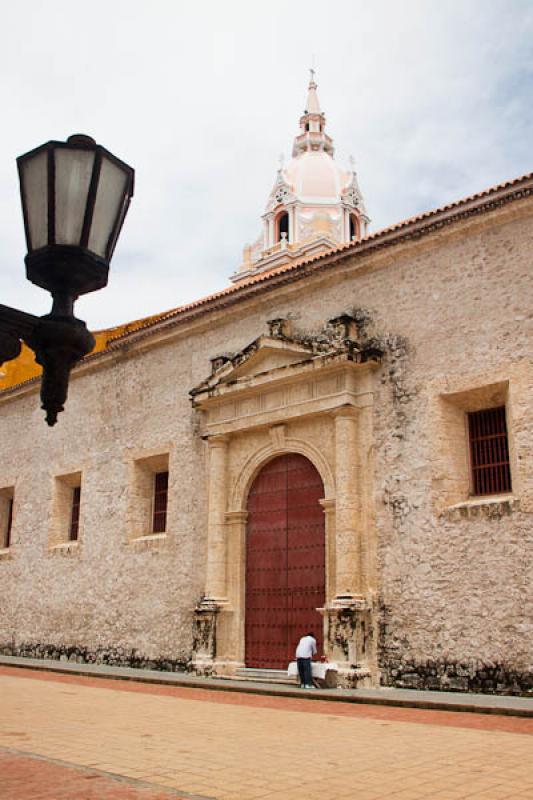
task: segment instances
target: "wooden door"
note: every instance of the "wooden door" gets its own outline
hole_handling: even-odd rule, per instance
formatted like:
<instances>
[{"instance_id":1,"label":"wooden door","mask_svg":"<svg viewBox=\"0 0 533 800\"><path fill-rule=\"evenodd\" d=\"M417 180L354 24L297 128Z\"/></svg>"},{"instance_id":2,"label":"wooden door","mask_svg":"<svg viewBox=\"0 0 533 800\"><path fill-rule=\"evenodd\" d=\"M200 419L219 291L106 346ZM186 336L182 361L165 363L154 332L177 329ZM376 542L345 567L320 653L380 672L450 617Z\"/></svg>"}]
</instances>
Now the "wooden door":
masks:
<instances>
[{"instance_id":1,"label":"wooden door","mask_svg":"<svg viewBox=\"0 0 533 800\"><path fill-rule=\"evenodd\" d=\"M274 459L263 468L254 481L248 499L248 513L246 555L245 662L248 667L272 669L285 669L294 656L295 647L300 637L312 630L317 638L318 651L322 652L322 617L316 610L325 603L325 536L324 513L318 501L324 496L323 484L318 472L308 459L298 454L287 454Z\"/></svg>"}]
</instances>

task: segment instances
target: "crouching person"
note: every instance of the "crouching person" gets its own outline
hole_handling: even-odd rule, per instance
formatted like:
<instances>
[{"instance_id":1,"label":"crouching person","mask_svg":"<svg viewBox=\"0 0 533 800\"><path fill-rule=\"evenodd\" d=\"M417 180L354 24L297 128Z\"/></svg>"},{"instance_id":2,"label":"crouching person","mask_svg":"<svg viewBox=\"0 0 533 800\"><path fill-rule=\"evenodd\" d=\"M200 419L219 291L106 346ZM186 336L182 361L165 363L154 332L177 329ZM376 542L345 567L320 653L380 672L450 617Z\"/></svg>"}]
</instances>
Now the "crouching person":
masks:
<instances>
[{"instance_id":1,"label":"crouching person","mask_svg":"<svg viewBox=\"0 0 533 800\"><path fill-rule=\"evenodd\" d=\"M298 644L296 650L296 657L300 682L300 688L305 688L310 689L314 688L312 677L312 657L317 654L316 640L312 632L303 635Z\"/></svg>"}]
</instances>

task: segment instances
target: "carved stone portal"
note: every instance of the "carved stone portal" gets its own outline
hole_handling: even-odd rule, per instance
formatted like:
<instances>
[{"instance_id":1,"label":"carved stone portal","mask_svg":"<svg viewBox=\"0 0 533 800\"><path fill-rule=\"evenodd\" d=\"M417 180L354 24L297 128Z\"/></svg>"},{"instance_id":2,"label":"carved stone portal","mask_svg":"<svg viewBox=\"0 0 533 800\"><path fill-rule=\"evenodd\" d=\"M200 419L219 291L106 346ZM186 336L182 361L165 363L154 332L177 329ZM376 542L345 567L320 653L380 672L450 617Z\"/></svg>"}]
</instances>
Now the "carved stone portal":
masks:
<instances>
[{"instance_id":1,"label":"carved stone portal","mask_svg":"<svg viewBox=\"0 0 533 800\"><path fill-rule=\"evenodd\" d=\"M377 659L372 610L377 588L374 539L372 433L375 376L381 361L380 341L370 336L356 315L333 318L319 333L298 332L282 318L269 321L270 335L261 336L241 351L212 360L213 373L191 392L193 406L201 415L201 435L207 442L208 485L206 582L204 598L196 609L193 669L204 674L235 675L245 664L247 494L257 474L270 459L286 453L299 453L311 461L321 477L325 496L320 500L325 516L326 555L325 602L321 612L324 622L324 654L339 665L339 681L344 686L365 685L377 682Z\"/></svg>"}]
</instances>

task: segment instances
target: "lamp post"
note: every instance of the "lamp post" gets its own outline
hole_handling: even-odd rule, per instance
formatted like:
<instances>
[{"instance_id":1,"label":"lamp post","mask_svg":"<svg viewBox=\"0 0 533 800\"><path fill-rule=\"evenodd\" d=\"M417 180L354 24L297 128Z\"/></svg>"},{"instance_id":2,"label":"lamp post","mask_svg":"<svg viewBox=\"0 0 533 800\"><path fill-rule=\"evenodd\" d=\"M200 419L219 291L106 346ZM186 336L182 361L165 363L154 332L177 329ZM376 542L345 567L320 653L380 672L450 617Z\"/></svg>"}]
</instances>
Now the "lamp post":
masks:
<instances>
[{"instance_id":1,"label":"lamp post","mask_svg":"<svg viewBox=\"0 0 533 800\"><path fill-rule=\"evenodd\" d=\"M87 136L78 134L72 136L65 142L51 141L17 158L26 238L28 251L25 259L27 279L51 293L53 300L51 312L40 318L0 304L0 364L19 356L22 340L34 351L36 360L43 368L41 400L48 425L54 425L67 397L69 376L73 366L94 348L96 341L83 322L74 316L74 303L78 296L105 287L108 279L109 264L133 194L134 170Z\"/></svg>"}]
</instances>

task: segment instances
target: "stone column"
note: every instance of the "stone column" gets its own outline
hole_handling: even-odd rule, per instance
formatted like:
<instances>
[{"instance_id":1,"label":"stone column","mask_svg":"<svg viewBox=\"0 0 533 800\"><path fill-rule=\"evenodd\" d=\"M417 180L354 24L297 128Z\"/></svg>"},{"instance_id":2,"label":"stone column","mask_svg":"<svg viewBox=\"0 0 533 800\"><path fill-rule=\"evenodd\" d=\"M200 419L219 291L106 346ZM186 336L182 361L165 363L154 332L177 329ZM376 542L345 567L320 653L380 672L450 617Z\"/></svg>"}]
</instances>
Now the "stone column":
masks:
<instances>
[{"instance_id":1,"label":"stone column","mask_svg":"<svg viewBox=\"0 0 533 800\"><path fill-rule=\"evenodd\" d=\"M268 237L267 248L269 248L273 246L274 242L274 221L272 217L269 217L267 221L268 229Z\"/></svg>"},{"instance_id":2,"label":"stone column","mask_svg":"<svg viewBox=\"0 0 533 800\"><path fill-rule=\"evenodd\" d=\"M357 409L351 406L345 406L334 412L335 426L335 468L336 490L336 584L335 591L336 597L354 597L360 595L359 533L358 526L359 520L358 473L358 428Z\"/></svg>"},{"instance_id":3,"label":"stone column","mask_svg":"<svg viewBox=\"0 0 533 800\"><path fill-rule=\"evenodd\" d=\"M208 528L207 533L207 564L206 591L205 595L208 600L225 601L227 593L226 578L226 567L227 563L225 522L227 483L228 437L221 435L209 438Z\"/></svg>"},{"instance_id":4,"label":"stone column","mask_svg":"<svg viewBox=\"0 0 533 800\"><path fill-rule=\"evenodd\" d=\"M350 234L349 221L349 211L344 207L342 211L343 215L343 242L350 242L350 237L349 232Z\"/></svg>"},{"instance_id":5,"label":"stone column","mask_svg":"<svg viewBox=\"0 0 533 800\"><path fill-rule=\"evenodd\" d=\"M289 243L294 244L297 240L296 217L296 210L294 205L289 208Z\"/></svg>"}]
</instances>

